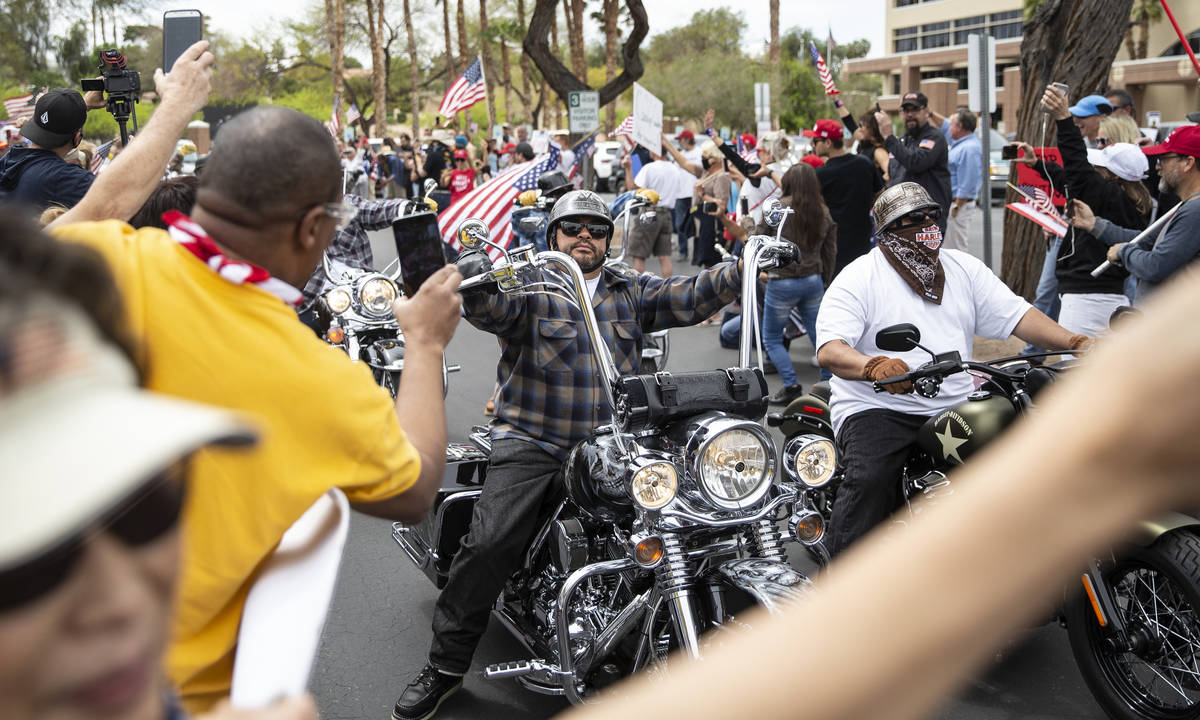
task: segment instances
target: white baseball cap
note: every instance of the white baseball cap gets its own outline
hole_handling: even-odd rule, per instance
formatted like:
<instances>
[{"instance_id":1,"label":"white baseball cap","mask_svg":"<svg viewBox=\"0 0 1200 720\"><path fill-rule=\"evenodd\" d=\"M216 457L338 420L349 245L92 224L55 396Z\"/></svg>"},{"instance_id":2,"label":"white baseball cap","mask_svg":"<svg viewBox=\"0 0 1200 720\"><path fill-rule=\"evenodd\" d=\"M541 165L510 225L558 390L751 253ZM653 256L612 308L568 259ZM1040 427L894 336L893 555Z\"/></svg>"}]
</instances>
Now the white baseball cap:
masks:
<instances>
[{"instance_id":1,"label":"white baseball cap","mask_svg":"<svg viewBox=\"0 0 1200 720\"><path fill-rule=\"evenodd\" d=\"M1149 167L1147 158L1140 148L1130 143L1114 143L1102 149L1087 149L1088 161L1093 166L1106 168L1116 176L1129 181L1137 181L1145 178Z\"/></svg>"},{"instance_id":2,"label":"white baseball cap","mask_svg":"<svg viewBox=\"0 0 1200 720\"><path fill-rule=\"evenodd\" d=\"M249 446L256 438L250 426L232 413L139 389L132 365L118 349L104 340L79 310L55 299L37 298L18 310L23 316L14 329L7 328L9 358L0 389L0 537L0 568L15 566L83 530L136 491L150 478L199 448L213 444Z\"/></svg>"}]
</instances>

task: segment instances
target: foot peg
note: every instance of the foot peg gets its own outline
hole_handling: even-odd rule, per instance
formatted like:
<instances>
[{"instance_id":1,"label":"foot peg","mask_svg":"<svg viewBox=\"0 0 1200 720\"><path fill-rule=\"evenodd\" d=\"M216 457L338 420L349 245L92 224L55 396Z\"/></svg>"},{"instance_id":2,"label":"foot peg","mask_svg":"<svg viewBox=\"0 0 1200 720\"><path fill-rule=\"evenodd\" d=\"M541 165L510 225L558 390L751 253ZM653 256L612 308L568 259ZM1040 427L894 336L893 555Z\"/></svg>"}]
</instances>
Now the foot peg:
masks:
<instances>
[{"instance_id":1,"label":"foot peg","mask_svg":"<svg viewBox=\"0 0 1200 720\"><path fill-rule=\"evenodd\" d=\"M485 678L490 680L494 679L515 678L530 675L537 675L543 677L555 676L559 673L557 666L548 664L540 659L533 659L493 664L488 666L484 672Z\"/></svg>"}]
</instances>

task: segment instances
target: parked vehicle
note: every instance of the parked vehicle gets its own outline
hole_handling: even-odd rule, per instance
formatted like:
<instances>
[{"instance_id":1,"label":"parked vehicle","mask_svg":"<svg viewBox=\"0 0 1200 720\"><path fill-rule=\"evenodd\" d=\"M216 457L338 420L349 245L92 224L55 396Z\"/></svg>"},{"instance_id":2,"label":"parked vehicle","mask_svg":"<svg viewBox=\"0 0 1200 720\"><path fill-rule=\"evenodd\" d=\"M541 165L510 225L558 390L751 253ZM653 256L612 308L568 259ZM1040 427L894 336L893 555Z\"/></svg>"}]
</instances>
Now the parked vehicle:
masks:
<instances>
[{"instance_id":1,"label":"parked vehicle","mask_svg":"<svg viewBox=\"0 0 1200 720\"><path fill-rule=\"evenodd\" d=\"M1143 523L1126 544L1088 562L1079 586L1064 588L1064 602L1056 617L1067 629L1072 651L1085 682L1105 712L1115 720L1159 720L1200 717L1200 519L1174 512ZM874 382L877 393L887 384L911 380L915 393L936 398L943 378L963 371L983 381L964 403L931 417L918 432L917 447L908 457L900 480L905 504L892 522L900 525L954 490L951 471L1000 435L1016 419L1031 408L1038 393L1072 366L1074 359L1043 367L1029 361L1036 356L1020 356L983 363L963 361L957 353L931 354L933 361L903 375ZM785 432L783 461L805 485L810 503L829 520L840 481L830 415L828 386L822 382L767 421ZM905 352L919 346L920 331L907 323L879 331L875 343L881 350Z\"/></svg>"},{"instance_id":2,"label":"parked vehicle","mask_svg":"<svg viewBox=\"0 0 1200 720\"><path fill-rule=\"evenodd\" d=\"M592 160L592 165L595 178L595 188L597 192L617 192L624 181L623 169L620 164L623 150L621 142L613 141L595 142L595 149Z\"/></svg>"},{"instance_id":3,"label":"parked vehicle","mask_svg":"<svg viewBox=\"0 0 1200 720\"><path fill-rule=\"evenodd\" d=\"M619 377L609 348L604 345L582 273L569 255L552 251L535 254L528 248L505 254L505 264L493 269L480 248L489 244L484 223L469 219L458 230L460 242L475 252L460 257L460 266L480 269L460 285L461 292L558 293L570 300L592 345L592 355L613 419L571 450L563 469L566 497L535 536L520 570L513 574L492 613L524 645L528 656L487 667L486 678L514 678L528 689L581 703L615 680L642 670L665 671L674 650L699 658L708 642L746 609L756 604L776 612L807 589L808 579L787 564L779 524L798 497L796 487L780 475L775 445L759 421L765 412L767 387L761 371L738 367L708 372L647 374ZM454 446L446 479L428 519L417 525L394 524L393 538L438 587L442 587L481 488L491 441L481 428L471 436L474 447ZM792 245L761 241L747 252L747 273L790 260Z\"/></svg>"}]
</instances>

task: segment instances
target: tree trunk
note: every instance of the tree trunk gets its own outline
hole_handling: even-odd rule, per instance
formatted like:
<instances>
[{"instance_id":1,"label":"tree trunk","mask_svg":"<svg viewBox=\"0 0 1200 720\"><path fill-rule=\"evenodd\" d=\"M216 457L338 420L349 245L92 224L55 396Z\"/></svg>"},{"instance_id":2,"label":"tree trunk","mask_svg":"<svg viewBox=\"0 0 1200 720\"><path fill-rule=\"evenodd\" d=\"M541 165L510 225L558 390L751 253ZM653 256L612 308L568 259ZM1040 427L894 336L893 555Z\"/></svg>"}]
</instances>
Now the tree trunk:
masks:
<instances>
[{"instance_id":1,"label":"tree trunk","mask_svg":"<svg viewBox=\"0 0 1200 720\"><path fill-rule=\"evenodd\" d=\"M547 42L547 38L555 23L557 0L537 0L523 45L526 54L531 58L560 99L565 102L569 92L589 89L585 82L570 72L555 55ZM642 76L644 69L639 52L641 44L648 32L648 20L642 0L625 0L634 26L622 47L623 70L618 77L601 88L599 101L602 106L612 102Z\"/></svg>"},{"instance_id":2,"label":"tree trunk","mask_svg":"<svg viewBox=\"0 0 1200 720\"><path fill-rule=\"evenodd\" d=\"M769 7L769 48L768 57L770 72L770 81L771 92L770 97L771 119L777 123L779 115L778 110L781 101L782 89L780 74L780 52L779 19L779 0L770 0ZM833 59L829 57L827 62L832 63Z\"/></svg>"},{"instance_id":3,"label":"tree trunk","mask_svg":"<svg viewBox=\"0 0 1200 720\"><path fill-rule=\"evenodd\" d=\"M470 55L470 47L467 40L464 0L457 0L456 13L457 39L461 66L467 69L474 60ZM467 128L469 123L469 110L464 110L457 115L457 127L461 135Z\"/></svg>"},{"instance_id":4,"label":"tree trunk","mask_svg":"<svg viewBox=\"0 0 1200 720\"><path fill-rule=\"evenodd\" d=\"M420 77L419 58L416 45L410 6L410 0L403 0L404 19L407 33L407 48L409 56L410 70L410 103L412 115L412 139L415 144L419 144L420 140Z\"/></svg>"},{"instance_id":5,"label":"tree trunk","mask_svg":"<svg viewBox=\"0 0 1200 720\"><path fill-rule=\"evenodd\" d=\"M568 32L571 44L573 72L587 84L587 68L583 28L584 0L569 0L571 13L567 16L568 24Z\"/></svg>"},{"instance_id":6,"label":"tree trunk","mask_svg":"<svg viewBox=\"0 0 1200 720\"><path fill-rule=\"evenodd\" d=\"M388 66L384 57L382 40L383 30L384 0L365 0L368 18L368 36L372 58L372 82L374 113L374 136L379 137L386 135L385 127L387 122L386 95ZM365 116L362 123L366 126Z\"/></svg>"},{"instance_id":7,"label":"tree trunk","mask_svg":"<svg viewBox=\"0 0 1200 720\"><path fill-rule=\"evenodd\" d=\"M511 68L509 58L509 51L506 40L501 36L500 41L501 69L505 105L506 109L505 114L505 118L506 122L510 122L514 114L511 100L512 80Z\"/></svg>"},{"instance_id":8,"label":"tree trunk","mask_svg":"<svg viewBox=\"0 0 1200 720\"><path fill-rule=\"evenodd\" d=\"M1126 25L1123 37L1123 42L1127 53L1130 59L1137 59L1137 51L1133 33L1134 24L1131 22Z\"/></svg>"},{"instance_id":9,"label":"tree trunk","mask_svg":"<svg viewBox=\"0 0 1200 720\"><path fill-rule=\"evenodd\" d=\"M523 121L528 123L533 116L532 83L532 63L527 53L522 51L519 63L522 75L522 89L524 114ZM526 28L525 0L517 0L517 19L520 26Z\"/></svg>"},{"instance_id":10,"label":"tree trunk","mask_svg":"<svg viewBox=\"0 0 1200 720\"><path fill-rule=\"evenodd\" d=\"M611 83L617 74L617 29L619 13L619 0L603 0L603 7L605 42L605 81L606 85ZM616 109L615 102L611 102L606 105L606 127L611 129L616 127Z\"/></svg>"},{"instance_id":11,"label":"tree trunk","mask_svg":"<svg viewBox=\"0 0 1200 720\"><path fill-rule=\"evenodd\" d=\"M442 0L443 9L444 41L447 69L447 76L451 84L458 75L456 62L454 56L451 39L451 27L449 11L449 6L450 0Z\"/></svg>"},{"instance_id":12,"label":"tree trunk","mask_svg":"<svg viewBox=\"0 0 1200 720\"><path fill-rule=\"evenodd\" d=\"M486 86L487 98L486 97L488 121L487 137L491 137L496 121L496 116L494 98L494 83L492 74L491 55L489 48L488 33L487 5L486 0L479 0L480 20L480 44L482 64Z\"/></svg>"},{"instance_id":13,"label":"tree trunk","mask_svg":"<svg viewBox=\"0 0 1200 720\"><path fill-rule=\"evenodd\" d=\"M1148 41L1149 27L1150 23L1148 19L1142 19L1137 23L1138 29L1138 38L1136 48L1136 55L1131 59L1143 59L1147 57L1148 51Z\"/></svg>"},{"instance_id":14,"label":"tree trunk","mask_svg":"<svg viewBox=\"0 0 1200 720\"><path fill-rule=\"evenodd\" d=\"M1074 2L1067 0L1046 0L1025 24L1021 52L1022 101L1018 111L1017 138L1035 145L1041 141L1044 125L1046 146L1054 143L1055 125L1039 108L1041 94L1050 82L1064 82L1070 86L1070 96L1077 99L1106 88L1108 71L1121 44L1123 30L1120 24L1096 22L1097 17L1129 17L1133 0L1093 0ZM1038 225L1010 213L1005 213L1001 277L1013 291L1029 299L1033 297L1045 258L1045 243ZM1009 189L1007 201L1014 201L1016 193Z\"/></svg>"}]
</instances>

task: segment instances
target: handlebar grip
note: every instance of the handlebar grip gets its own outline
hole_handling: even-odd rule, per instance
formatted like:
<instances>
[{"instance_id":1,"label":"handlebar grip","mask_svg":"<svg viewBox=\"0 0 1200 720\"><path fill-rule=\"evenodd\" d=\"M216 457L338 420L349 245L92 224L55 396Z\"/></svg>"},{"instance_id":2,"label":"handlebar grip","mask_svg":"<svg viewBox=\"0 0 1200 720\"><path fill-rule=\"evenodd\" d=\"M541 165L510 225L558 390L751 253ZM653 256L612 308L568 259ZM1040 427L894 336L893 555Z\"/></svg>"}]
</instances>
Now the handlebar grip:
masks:
<instances>
[{"instance_id":1,"label":"handlebar grip","mask_svg":"<svg viewBox=\"0 0 1200 720\"><path fill-rule=\"evenodd\" d=\"M885 387L887 385L910 381L912 380L912 373L906 373L904 374L882 379L877 381L873 381L873 388L876 393L881 393L887 391Z\"/></svg>"}]
</instances>

